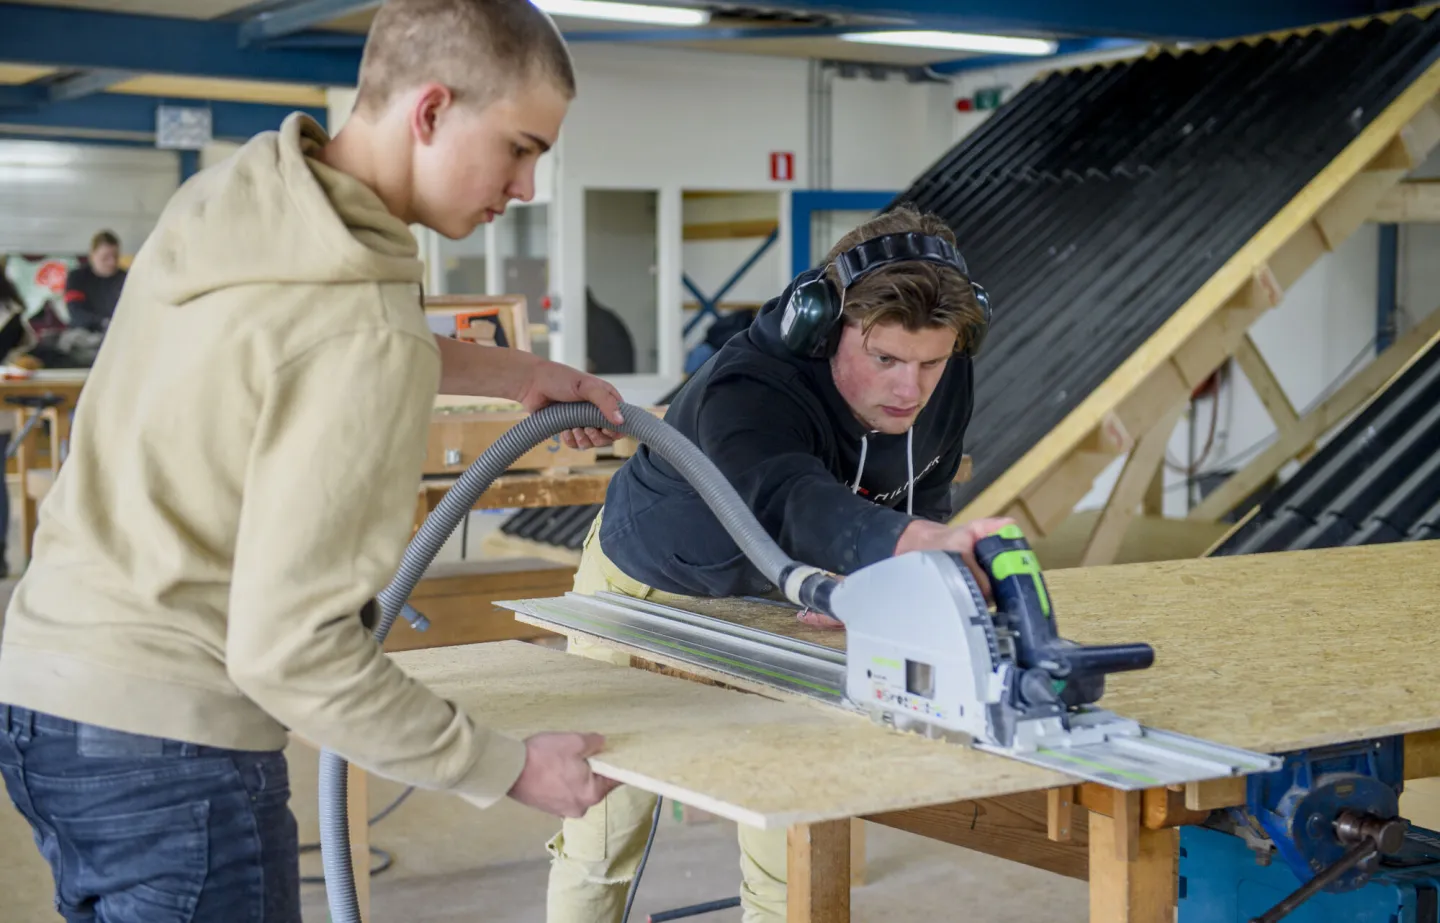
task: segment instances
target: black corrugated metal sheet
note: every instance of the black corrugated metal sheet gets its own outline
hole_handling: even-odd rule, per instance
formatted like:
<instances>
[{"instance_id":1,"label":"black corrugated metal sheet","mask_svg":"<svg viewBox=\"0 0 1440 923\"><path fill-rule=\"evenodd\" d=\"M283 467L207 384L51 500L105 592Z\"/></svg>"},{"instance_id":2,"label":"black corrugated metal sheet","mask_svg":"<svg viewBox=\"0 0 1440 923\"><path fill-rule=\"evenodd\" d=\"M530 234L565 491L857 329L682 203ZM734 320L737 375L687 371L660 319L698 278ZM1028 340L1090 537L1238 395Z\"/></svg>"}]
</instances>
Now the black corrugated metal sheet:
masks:
<instances>
[{"instance_id":1,"label":"black corrugated metal sheet","mask_svg":"<svg viewBox=\"0 0 1440 923\"><path fill-rule=\"evenodd\" d=\"M897 198L944 217L954 230L974 277L990 290L995 308L993 326L976 367L977 397L966 446L975 458L974 476L958 493L967 504L1021 458L1107 378L1434 60L1440 47L1440 17L1407 15L1390 24L1379 20L1326 33L1320 30L1223 48L1215 47L1054 74L1028 85Z\"/></svg>"},{"instance_id":2,"label":"black corrugated metal sheet","mask_svg":"<svg viewBox=\"0 0 1440 923\"><path fill-rule=\"evenodd\" d=\"M547 507L522 509L511 516L499 527L502 534L536 541L578 551L582 546L594 518L602 506L597 505L586 505Z\"/></svg>"},{"instance_id":3,"label":"black corrugated metal sheet","mask_svg":"<svg viewBox=\"0 0 1440 923\"><path fill-rule=\"evenodd\" d=\"M1220 556L1440 538L1440 346L1432 346L1307 462L1211 553Z\"/></svg>"}]
</instances>

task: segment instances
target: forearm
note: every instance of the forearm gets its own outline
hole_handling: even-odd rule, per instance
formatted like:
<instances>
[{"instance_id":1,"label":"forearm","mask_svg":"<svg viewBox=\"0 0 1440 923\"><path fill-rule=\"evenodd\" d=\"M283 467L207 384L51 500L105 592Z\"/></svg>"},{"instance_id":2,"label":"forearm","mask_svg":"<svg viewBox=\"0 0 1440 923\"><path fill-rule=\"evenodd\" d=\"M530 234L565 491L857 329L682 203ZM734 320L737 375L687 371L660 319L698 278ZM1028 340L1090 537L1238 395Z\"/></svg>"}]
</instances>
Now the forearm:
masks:
<instances>
[{"instance_id":1,"label":"forearm","mask_svg":"<svg viewBox=\"0 0 1440 923\"><path fill-rule=\"evenodd\" d=\"M533 354L517 349L484 346L437 334L435 338L440 351L441 362L440 393L445 394L491 397L517 401L530 383L541 360Z\"/></svg>"}]
</instances>

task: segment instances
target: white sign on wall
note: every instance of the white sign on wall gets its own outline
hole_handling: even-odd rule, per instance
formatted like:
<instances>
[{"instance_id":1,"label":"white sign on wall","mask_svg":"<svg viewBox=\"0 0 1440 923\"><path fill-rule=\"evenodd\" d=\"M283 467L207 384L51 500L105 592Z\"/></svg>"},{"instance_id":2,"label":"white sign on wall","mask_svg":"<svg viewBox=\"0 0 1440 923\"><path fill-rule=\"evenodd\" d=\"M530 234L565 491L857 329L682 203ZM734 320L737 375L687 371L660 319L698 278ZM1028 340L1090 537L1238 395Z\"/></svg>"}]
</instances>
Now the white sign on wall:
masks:
<instances>
[{"instance_id":1,"label":"white sign on wall","mask_svg":"<svg viewBox=\"0 0 1440 923\"><path fill-rule=\"evenodd\" d=\"M212 141L212 114L210 108L163 105L156 106L156 146L163 149L188 150L200 150Z\"/></svg>"}]
</instances>

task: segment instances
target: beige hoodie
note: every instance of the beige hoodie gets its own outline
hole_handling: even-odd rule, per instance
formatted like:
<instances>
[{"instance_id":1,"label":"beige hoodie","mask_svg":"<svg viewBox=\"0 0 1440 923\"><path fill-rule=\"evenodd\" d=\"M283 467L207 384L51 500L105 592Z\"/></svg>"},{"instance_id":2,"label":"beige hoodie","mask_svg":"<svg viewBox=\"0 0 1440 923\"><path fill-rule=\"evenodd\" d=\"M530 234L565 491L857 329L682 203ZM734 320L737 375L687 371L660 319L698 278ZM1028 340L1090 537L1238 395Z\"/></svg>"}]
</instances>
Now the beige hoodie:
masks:
<instances>
[{"instance_id":1,"label":"beige hoodie","mask_svg":"<svg viewBox=\"0 0 1440 923\"><path fill-rule=\"evenodd\" d=\"M326 138L318 123L297 113L180 188L134 261L109 333L78 405L70 453L41 509L33 560L13 595L0 645L0 702L132 732L238 749L281 749L288 729L381 775L425 788L452 790L483 806L504 796L524 765L523 743L488 731L408 676L383 654L357 615L394 574L410 533L430 416L439 380L439 354L420 307L422 268L411 231L365 185L306 156Z\"/></svg>"}]
</instances>

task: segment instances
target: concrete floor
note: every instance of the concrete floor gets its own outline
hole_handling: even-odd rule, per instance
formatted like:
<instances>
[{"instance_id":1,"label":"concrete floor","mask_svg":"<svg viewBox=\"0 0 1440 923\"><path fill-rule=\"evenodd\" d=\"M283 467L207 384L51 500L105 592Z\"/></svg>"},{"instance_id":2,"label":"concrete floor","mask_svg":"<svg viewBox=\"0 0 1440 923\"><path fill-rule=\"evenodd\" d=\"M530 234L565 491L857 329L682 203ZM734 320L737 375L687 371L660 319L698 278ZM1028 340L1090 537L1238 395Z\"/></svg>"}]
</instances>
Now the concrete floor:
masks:
<instances>
[{"instance_id":1,"label":"concrete floor","mask_svg":"<svg viewBox=\"0 0 1440 923\"><path fill-rule=\"evenodd\" d=\"M373 921L415 923L542 923L548 862L543 844L556 828L554 819L508 801L484 813L449 797L419 791L372 830L372 844L391 853L395 864L373 881ZM870 824L867 835L867 882L853 891L853 919L860 921L963 919L967 923L1015 923L1079 918L1087 902L1085 883ZM682 825L666 813L632 915L632 923L646 920L647 913L735 895L738 884L738 855L732 823L716 821ZM31 843L29 830L7 799L0 799L0 883L5 923L54 923L49 872ZM291 748L293 803L303 841L316 842L315 752L296 745ZM304 886L305 923L327 923L323 887ZM370 793L371 813L381 810L402 788L373 779ZM740 923L738 909L693 918L699 923ZM305 874L320 874L318 852L301 857Z\"/></svg>"}]
</instances>

